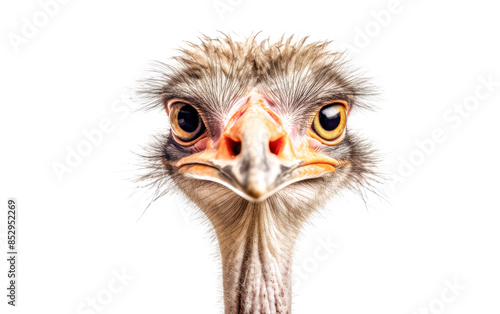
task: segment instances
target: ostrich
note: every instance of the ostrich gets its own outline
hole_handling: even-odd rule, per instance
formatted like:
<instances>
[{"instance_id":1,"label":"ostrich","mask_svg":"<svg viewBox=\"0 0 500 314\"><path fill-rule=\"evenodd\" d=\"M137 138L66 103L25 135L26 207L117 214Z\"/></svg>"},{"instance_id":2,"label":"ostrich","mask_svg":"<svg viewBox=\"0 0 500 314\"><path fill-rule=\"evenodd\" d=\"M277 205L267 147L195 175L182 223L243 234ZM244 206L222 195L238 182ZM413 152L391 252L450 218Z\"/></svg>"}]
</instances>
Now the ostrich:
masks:
<instances>
[{"instance_id":1,"label":"ostrich","mask_svg":"<svg viewBox=\"0 0 500 314\"><path fill-rule=\"evenodd\" d=\"M329 42L309 42L307 38L295 40L291 37L272 42L268 39L259 42L254 36L238 42L225 34L219 38L202 37L199 43L189 43L169 64L157 63L154 75L145 80L139 91L147 109L160 108L166 111L170 121L169 131L156 137L146 155L148 173L142 177L156 192L155 196L160 197L171 191L180 191L199 208L213 226L221 256L225 313L291 313L292 297L291 265L294 245L305 221L343 188L352 189L360 193L371 188L376 180L374 149L346 127L348 116L355 110L372 107L367 102L376 89L349 66L341 53L330 51Z\"/></svg>"}]
</instances>

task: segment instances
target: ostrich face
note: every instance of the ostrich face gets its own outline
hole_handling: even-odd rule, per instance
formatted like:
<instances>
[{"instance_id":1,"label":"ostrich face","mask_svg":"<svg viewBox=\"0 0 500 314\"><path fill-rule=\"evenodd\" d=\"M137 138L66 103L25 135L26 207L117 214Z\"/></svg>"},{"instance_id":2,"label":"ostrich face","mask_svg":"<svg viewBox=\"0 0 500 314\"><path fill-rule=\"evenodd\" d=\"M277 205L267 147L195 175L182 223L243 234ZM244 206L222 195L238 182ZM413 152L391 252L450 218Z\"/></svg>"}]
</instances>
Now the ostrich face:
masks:
<instances>
[{"instance_id":1,"label":"ostrich face","mask_svg":"<svg viewBox=\"0 0 500 314\"><path fill-rule=\"evenodd\" d=\"M176 65L159 64L158 77L148 80L141 93L149 100L148 106L165 108L170 120L170 131L160 137L152 147L151 172L147 177L160 195L176 186L201 209L214 227L222 257L226 313L285 313L291 310L291 286L290 269L293 246L302 224L317 208L344 187L358 189L368 184L374 176L374 161L370 147L347 129L347 119L354 109L368 107L362 99L373 93L370 85L350 71L340 54L328 51L328 43L306 43L305 39L293 43L291 38L273 43L266 41L259 43L253 38L239 43L227 37L221 39L203 39L200 44L192 44L175 59Z\"/></svg>"},{"instance_id":2,"label":"ostrich face","mask_svg":"<svg viewBox=\"0 0 500 314\"><path fill-rule=\"evenodd\" d=\"M326 145L334 145L340 142L345 134L345 126L349 104L343 100L336 100L319 108L316 112L311 112L309 121L311 125L307 132L298 128L289 117L280 115L277 106L265 96L256 91L250 91L237 101L230 114L221 121L222 132L216 136L208 137L207 125L204 121L205 112L183 99L168 100L166 106L171 118L172 138L182 147L191 146L190 154L176 161L173 165L178 172L190 178L216 182L228 188L241 197L251 202L261 202L290 184L329 175L344 161L345 154L339 153L340 160L318 151L322 142Z\"/></svg>"}]
</instances>

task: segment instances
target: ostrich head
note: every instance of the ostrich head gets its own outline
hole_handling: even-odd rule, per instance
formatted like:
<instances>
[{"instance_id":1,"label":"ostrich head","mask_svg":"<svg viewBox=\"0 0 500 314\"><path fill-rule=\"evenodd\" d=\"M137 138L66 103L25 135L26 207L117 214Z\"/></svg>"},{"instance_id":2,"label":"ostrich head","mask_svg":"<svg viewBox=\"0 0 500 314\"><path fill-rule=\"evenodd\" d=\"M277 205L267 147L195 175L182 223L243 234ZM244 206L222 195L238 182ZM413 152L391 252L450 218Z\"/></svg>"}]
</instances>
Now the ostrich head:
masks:
<instances>
[{"instance_id":1,"label":"ostrich head","mask_svg":"<svg viewBox=\"0 0 500 314\"><path fill-rule=\"evenodd\" d=\"M341 54L330 51L327 42L308 43L305 39L295 41L290 38L271 43L268 39L259 43L254 37L238 43L225 35L219 39L204 38L197 44L192 43L182 50L170 65L159 63L154 77L147 80L141 91L149 108L158 107L165 109L170 121L170 130L157 138L150 150L148 180L160 196L174 189L180 189L207 217L214 229L221 252L225 313L291 313L291 269L294 244L304 222L330 198L346 187L360 191L374 178L374 160L371 146L347 129L347 121L350 114L360 108L369 108L365 98L374 93L369 84L348 67Z\"/></svg>"}]
</instances>

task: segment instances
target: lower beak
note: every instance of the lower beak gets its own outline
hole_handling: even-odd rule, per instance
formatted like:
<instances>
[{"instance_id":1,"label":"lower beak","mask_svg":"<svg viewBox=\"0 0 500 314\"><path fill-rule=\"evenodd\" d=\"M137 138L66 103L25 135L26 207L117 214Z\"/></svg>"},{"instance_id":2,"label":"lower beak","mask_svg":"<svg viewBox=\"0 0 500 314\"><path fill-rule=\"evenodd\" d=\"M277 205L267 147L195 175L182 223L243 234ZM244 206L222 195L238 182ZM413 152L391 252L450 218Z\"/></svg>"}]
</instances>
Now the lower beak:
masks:
<instances>
[{"instance_id":1,"label":"lower beak","mask_svg":"<svg viewBox=\"0 0 500 314\"><path fill-rule=\"evenodd\" d=\"M217 182L229 188L242 197L253 202L260 202L286 186L301 180L315 178L334 171L339 162L310 148L307 140L294 150L289 136L284 129L280 120L272 111L265 106L263 99L258 99L247 104L233 115L226 127L217 145L209 141L205 150L182 159L175 163L180 172L195 178Z\"/></svg>"}]
</instances>

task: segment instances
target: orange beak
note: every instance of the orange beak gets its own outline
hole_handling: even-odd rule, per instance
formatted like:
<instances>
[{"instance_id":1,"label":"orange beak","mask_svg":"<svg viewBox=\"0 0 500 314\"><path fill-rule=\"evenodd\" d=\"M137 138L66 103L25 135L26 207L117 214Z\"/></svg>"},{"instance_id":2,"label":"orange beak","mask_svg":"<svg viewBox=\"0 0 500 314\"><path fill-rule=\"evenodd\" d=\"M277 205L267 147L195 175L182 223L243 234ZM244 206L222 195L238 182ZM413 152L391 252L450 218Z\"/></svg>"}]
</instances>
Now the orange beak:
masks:
<instances>
[{"instance_id":1,"label":"orange beak","mask_svg":"<svg viewBox=\"0 0 500 314\"><path fill-rule=\"evenodd\" d=\"M260 202L286 186L301 180L315 178L334 171L339 162L335 159L320 153L311 148L307 139L294 148L290 137L283 126L281 119L270 109L266 106L263 97L253 98L233 115L227 124L217 144L209 139L206 148L202 151L179 160L174 165L178 167L180 172L195 178L217 182L229 188L247 200L255 202Z\"/></svg>"}]
</instances>

